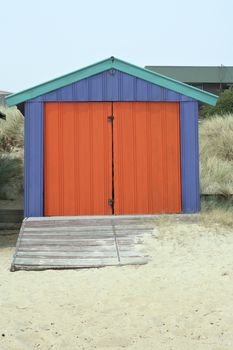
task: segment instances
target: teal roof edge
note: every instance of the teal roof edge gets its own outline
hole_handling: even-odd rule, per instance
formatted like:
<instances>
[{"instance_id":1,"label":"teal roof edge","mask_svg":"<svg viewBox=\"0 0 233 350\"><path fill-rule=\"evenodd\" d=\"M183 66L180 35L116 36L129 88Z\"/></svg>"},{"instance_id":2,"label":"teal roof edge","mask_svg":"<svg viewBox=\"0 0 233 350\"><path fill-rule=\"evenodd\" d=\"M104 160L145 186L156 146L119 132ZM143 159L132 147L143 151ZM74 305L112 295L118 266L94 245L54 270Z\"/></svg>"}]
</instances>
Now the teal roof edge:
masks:
<instances>
[{"instance_id":1,"label":"teal roof edge","mask_svg":"<svg viewBox=\"0 0 233 350\"><path fill-rule=\"evenodd\" d=\"M199 101L212 105L216 104L218 97L215 95L171 78L137 66L114 57L109 58L101 61L78 70L54 79L17 93L7 96L6 101L8 106L13 106L26 101L47 93L81 80L113 68L128 74L139 78L149 82L185 95Z\"/></svg>"}]
</instances>

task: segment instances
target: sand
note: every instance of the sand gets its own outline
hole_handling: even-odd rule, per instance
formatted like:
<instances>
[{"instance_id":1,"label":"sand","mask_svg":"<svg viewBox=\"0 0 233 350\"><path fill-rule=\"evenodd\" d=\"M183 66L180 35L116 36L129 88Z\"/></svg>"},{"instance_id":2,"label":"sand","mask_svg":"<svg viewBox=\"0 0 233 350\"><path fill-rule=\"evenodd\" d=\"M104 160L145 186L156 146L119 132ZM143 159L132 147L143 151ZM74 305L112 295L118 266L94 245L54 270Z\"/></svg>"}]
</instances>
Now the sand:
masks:
<instances>
[{"instance_id":1,"label":"sand","mask_svg":"<svg viewBox=\"0 0 233 350\"><path fill-rule=\"evenodd\" d=\"M233 350L233 229L216 226L209 227L193 222L178 222L155 223L156 228L153 237L145 239L144 248L151 257L150 263L143 266L111 267L96 269L32 272L8 272L14 250L15 236L1 236L0 263L0 350L26 350L41 349L45 350L102 349L189 350L209 349L214 350Z\"/></svg>"}]
</instances>

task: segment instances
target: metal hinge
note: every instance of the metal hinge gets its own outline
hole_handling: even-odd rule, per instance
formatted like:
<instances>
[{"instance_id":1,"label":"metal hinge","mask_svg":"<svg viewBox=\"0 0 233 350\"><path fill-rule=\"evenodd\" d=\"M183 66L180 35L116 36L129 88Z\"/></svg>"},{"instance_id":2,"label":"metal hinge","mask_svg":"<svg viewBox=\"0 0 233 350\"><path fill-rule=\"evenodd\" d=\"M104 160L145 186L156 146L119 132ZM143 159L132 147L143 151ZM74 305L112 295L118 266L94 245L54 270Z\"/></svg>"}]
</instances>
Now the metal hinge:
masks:
<instances>
[{"instance_id":1,"label":"metal hinge","mask_svg":"<svg viewBox=\"0 0 233 350\"><path fill-rule=\"evenodd\" d=\"M108 198L108 205L112 207L113 207L114 203L114 199L110 198L109 200Z\"/></svg>"},{"instance_id":2,"label":"metal hinge","mask_svg":"<svg viewBox=\"0 0 233 350\"><path fill-rule=\"evenodd\" d=\"M107 119L109 122L113 122L114 118L114 116L112 115L110 116L108 116Z\"/></svg>"}]
</instances>

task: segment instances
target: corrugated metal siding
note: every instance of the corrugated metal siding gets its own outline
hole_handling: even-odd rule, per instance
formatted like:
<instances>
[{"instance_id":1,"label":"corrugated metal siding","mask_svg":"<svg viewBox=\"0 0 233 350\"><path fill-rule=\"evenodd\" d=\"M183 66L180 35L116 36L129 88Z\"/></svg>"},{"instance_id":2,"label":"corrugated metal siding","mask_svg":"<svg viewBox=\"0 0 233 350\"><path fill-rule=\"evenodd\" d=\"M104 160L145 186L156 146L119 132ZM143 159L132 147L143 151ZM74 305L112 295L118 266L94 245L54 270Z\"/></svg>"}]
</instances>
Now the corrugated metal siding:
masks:
<instances>
[{"instance_id":1,"label":"corrugated metal siding","mask_svg":"<svg viewBox=\"0 0 233 350\"><path fill-rule=\"evenodd\" d=\"M136 214L173 213L181 211L181 191L180 168L180 139L179 116L179 103L170 103L134 102L122 103L118 102L113 104L114 116L114 181L115 203L115 214Z\"/></svg>"},{"instance_id":2,"label":"corrugated metal siding","mask_svg":"<svg viewBox=\"0 0 233 350\"><path fill-rule=\"evenodd\" d=\"M43 113L44 105L43 101L90 101L94 100L133 101L180 101L181 121L180 125L181 131L181 158L182 180L182 207L184 212L196 212L200 210L199 187L199 170L197 117L198 119L197 103L190 98L152 84L124 73L117 71L112 74L108 71L105 72L60 89L52 93L44 95L30 101L25 104L25 216L43 216L43 167L44 163L43 156Z\"/></svg>"},{"instance_id":3,"label":"corrugated metal siding","mask_svg":"<svg viewBox=\"0 0 233 350\"><path fill-rule=\"evenodd\" d=\"M45 101L49 102L70 101L78 101L82 102L87 101L193 101L193 99L183 95L151 83L114 69L115 70L109 70L69 85L33 99L32 101Z\"/></svg>"},{"instance_id":4,"label":"corrugated metal siding","mask_svg":"<svg viewBox=\"0 0 233 350\"><path fill-rule=\"evenodd\" d=\"M108 199L112 197L112 127L107 118L112 112L112 103L58 103L45 103L44 165L44 215L47 216L63 215L67 216L74 215L97 215L112 214L112 209L108 204Z\"/></svg>"},{"instance_id":5,"label":"corrugated metal siding","mask_svg":"<svg viewBox=\"0 0 233 350\"><path fill-rule=\"evenodd\" d=\"M43 127L43 120L44 122L43 113L43 103L33 103L27 102L25 105L25 148L24 150L25 154L24 159L25 157L24 169L25 167L24 177L25 175L24 181L25 185L24 212L25 217L32 217L43 216Z\"/></svg>"},{"instance_id":6,"label":"corrugated metal siding","mask_svg":"<svg viewBox=\"0 0 233 350\"><path fill-rule=\"evenodd\" d=\"M180 118L181 140L181 158L182 180L182 206L183 212L187 213L198 212L200 209L200 199L199 176L199 158L198 135L198 102L182 102L180 105Z\"/></svg>"}]
</instances>

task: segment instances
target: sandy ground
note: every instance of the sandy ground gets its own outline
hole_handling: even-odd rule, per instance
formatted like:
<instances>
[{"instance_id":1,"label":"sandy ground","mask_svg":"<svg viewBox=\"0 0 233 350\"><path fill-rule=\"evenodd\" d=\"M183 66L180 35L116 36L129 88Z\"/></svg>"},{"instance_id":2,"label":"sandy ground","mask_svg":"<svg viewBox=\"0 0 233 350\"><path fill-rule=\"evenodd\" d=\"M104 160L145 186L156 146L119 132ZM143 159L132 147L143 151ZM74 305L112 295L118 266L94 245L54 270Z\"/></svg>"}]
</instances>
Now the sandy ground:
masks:
<instances>
[{"instance_id":1,"label":"sandy ground","mask_svg":"<svg viewBox=\"0 0 233 350\"><path fill-rule=\"evenodd\" d=\"M145 250L151 255L151 261L145 266L110 267L99 269L32 272L9 272L16 236L1 236L0 263L0 350L26 350L41 349L45 350L112 349L161 350L197 350L201 349L222 350L233 350L233 229L216 226L209 227L193 222L163 220L156 222L154 236L145 240Z\"/></svg>"}]
</instances>

